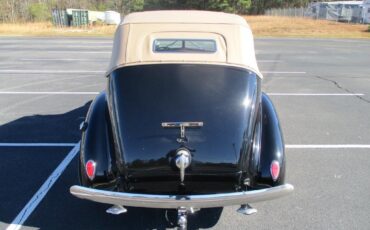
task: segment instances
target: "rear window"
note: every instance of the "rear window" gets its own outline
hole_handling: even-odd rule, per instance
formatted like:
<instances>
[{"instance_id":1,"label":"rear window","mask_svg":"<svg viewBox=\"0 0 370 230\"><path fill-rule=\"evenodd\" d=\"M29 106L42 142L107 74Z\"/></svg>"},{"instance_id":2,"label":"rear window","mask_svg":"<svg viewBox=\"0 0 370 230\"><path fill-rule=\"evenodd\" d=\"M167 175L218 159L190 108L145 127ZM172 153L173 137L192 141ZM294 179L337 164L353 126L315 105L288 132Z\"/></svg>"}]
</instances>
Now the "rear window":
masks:
<instances>
[{"instance_id":1,"label":"rear window","mask_svg":"<svg viewBox=\"0 0 370 230\"><path fill-rule=\"evenodd\" d=\"M206 39L155 39L153 45L153 51L156 52L168 52L189 53L213 53L217 51L216 43L214 40Z\"/></svg>"}]
</instances>

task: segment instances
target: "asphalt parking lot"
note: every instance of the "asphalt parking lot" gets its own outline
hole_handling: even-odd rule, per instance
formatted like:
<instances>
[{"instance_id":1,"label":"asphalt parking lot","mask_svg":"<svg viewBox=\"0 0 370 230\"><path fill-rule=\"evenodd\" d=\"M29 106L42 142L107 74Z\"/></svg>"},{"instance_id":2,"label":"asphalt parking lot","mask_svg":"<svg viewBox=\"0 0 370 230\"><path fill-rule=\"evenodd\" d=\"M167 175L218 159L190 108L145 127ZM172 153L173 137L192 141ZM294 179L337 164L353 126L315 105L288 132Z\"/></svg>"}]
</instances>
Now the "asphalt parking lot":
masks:
<instances>
[{"instance_id":1,"label":"asphalt parking lot","mask_svg":"<svg viewBox=\"0 0 370 230\"><path fill-rule=\"evenodd\" d=\"M277 200L253 204L259 213L251 216L243 216L235 212L238 206L209 211L207 219L200 219L195 216L189 219L191 228L209 228L220 213L220 220L211 229L370 229L370 46L370 41L360 40L282 39L256 39L256 53L260 69L264 74L263 91L269 94L274 102L280 118L286 144L287 164L287 181L295 186L294 195ZM171 228L162 210L130 208L126 214L114 217L105 213L107 206L77 199L69 195L69 187L77 183L77 152L74 146L80 140L79 125L84 118L89 105L98 92L104 89L106 84L104 73L109 61L112 42L110 38L44 38L0 37L0 229L162 229Z\"/></svg>"}]
</instances>

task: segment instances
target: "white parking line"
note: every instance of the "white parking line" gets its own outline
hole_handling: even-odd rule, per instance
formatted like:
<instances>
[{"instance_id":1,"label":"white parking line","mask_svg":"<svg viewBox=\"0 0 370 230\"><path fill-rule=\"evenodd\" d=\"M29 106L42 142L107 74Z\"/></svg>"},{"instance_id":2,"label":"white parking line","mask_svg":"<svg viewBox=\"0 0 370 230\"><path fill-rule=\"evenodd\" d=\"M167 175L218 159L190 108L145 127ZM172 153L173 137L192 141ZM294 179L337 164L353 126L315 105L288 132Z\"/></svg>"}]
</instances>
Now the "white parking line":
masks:
<instances>
[{"instance_id":1,"label":"white parking line","mask_svg":"<svg viewBox=\"0 0 370 230\"><path fill-rule=\"evenodd\" d=\"M358 144L346 144L328 145L323 144L321 145L314 145L316 144L308 145L292 145L289 144L285 145L285 148L290 149L369 149L370 147L370 145Z\"/></svg>"},{"instance_id":2,"label":"white parking line","mask_svg":"<svg viewBox=\"0 0 370 230\"><path fill-rule=\"evenodd\" d=\"M65 169L76 155L79 151L80 143L76 143L75 146L47 179L44 183L29 201L26 205L12 222L7 228L6 230L17 230L21 228L23 223L26 221L29 216L34 210L42 200L53 185L61 175Z\"/></svg>"},{"instance_id":3,"label":"white parking line","mask_svg":"<svg viewBox=\"0 0 370 230\"><path fill-rule=\"evenodd\" d=\"M96 74L101 74L105 73L105 71L101 71L83 70L25 70L7 69L0 69L0 73L7 73L11 74L13 73L17 74L21 73L30 74L60 74L73 73L84 74L82 73L91 74L89 73Z\"/></svg>"},{"instance_id":4,"label":"white parking line","mask_svg":"<svg viewBox=\"0 0 370 230\"><path fill-rule=\"evenodd\" d=\"M96 95L100 93L98 92L24 92L6 91L2 91L0 94L11 95L13 94L18 95L16 94L23 95Z\"/></svg>"},{"instance_id":5,"label":"white parking line","mask_svg":"<svg viewBox=\"0 0 370 230\"><path fill-rule=\"evenodd\" d=\"M101 71L81 70L28 70L10 69L0 69L0 73L36 73L34 74L43 73L48 73L52 74L53 73L97 73L102 74L100 73L105 73L105 71ZM306 74L306 72L298 72L280 71L261 71L261 73L266 74Z\"/></svg>"},{"instance_id":6,"label":"white parking line","mask_svg":"<svg viewBox=\"0 0 370 230\"><path fill-rule=\"evenodd\" d=\"M20 61L78 61L91 62L96 61L107 60L109 60L105 58L97 59L90 59L68 58L47 58L49 59L43 58L21 58Z\"/></svg>"},{"instance_id":7,"label":"white parking line","mask_svg":"<svg viewBox=\"0 0 370 230\"><path fill-rule=\"evenodd\" d=\"M98 92L92 92L94 91L88 92L70 92L66 91L52 92L44 91L46 92L24 91L0 91L0 95L10 95L14 94L15 95L19 94L20 95L96 95L100 93ZM267 93L267 95L272 96L363 96L366 94L360 93Z\"/></svg>"},{"instance_id":8,"label":"white parking line","mask_svg":"<svg viewBox=\"0 0 370 230\"><path fill-rule=\"evenodd\" d=\"M45 48L49 46L50 48L54 48L54 49L58 47L65 48L99 48L105 50L110 49L113 47L110 45L88 45L90 44L82 45L64 44L54 44L50 45L46 44L20 44L16 44L12 43L14 44L10 44L5 47L1 47L0 49L10 49L25 48L23 49L30 48Z\"/></svg>"},{"instance_id":9,"label":"white parking line","mask_svg":"<svg viewBox=\"0 0 370 230\"><path fill-rule=\"evenodd\" d=\"M35 43L35 41L41 42L45 45L49 45L51 46L56 44L57 45L75 44L75 43L81 41L79 40L59 40L61 39L55 40L48 40L50 39L45 40L41 39L37 39L33 40L34 39L28 40L13 40L1 39L0 41L0 45L2 43L20 44L21 42L23 46L23 44L27 44L34 45ZM89 41L83 40L83 43L86 44L97 44L95 45L104 44L113 45L113 42L111 41ZM0 37L4 37L2 36L0 36ZM23 36L18 36L21 37Z\"/></svg>"},{"instance_id":10,"label":"white parking line","mask_svg":"<svg viewBox=\"0 0 370 230\"><path fill-rule=\"evenodd\" d=\"M285 61L279 60L257 60L258 63L280 63Z\"/></svg>"},{"instance_id":11,"label":"white parking line","mask_svg":"<svg viewBox=\"0 0 370 230\"><path fill-rule=\"evenodd\" d=\"M113 52L109 51L79 51L75 50L77 51L69 50L45 50L45 52L50 53L78 53L93 54L97 53L98 54L110 54Z\"/></svg>"},{"instance_id":12,"label":"white parking line","mask_svg":"<svg viewBox=\"0 0 370 230\"><path fill-rule=\"evenodd\" d=\"M76 145L76 143L0 143L0 147L72 147Z\"/></svg>"},{"instance_id":13,"label":"white parking line","mask_svg":"<svg viewBox=\"0 0 370 230\"><path fill-rule=\"evenodd\" d=\"M262 74L306 74L306 72L302 72L298 71L294 72L296 71L291 72L289 71L261 71Z\"/></svg>"},{"instance_id":14,"label":"white parking line","mask_svg":"<svg viewBox=\"0 0 370 230\"><path fill-rule=\"evenodd\" d=\"M112 45L103 45L99 44L95 45L88 44L84 45L80 45L66 44L55 44L49 47L51 48L55 48L59 46L59 47L66 48L96 48L104 50L108 50L112 49ZM38 47L45 48L45 45L43 44L39 46L32 44L32 48L34 47ZM19 47L18 44L17 47Z\"/></svg>"},{"instance_id":15,"label":"white parking line","mask_svg":"<svg viewBox=\"0 0 370 230\"><path fill-rule=\"evenodd\" d=\"M270 96L364 96L364 94L360 93L266 93Z\"/></svg>"},{"instance_id":16,"label":"white parking line","mask_svg":"<svg viewBox=\"0 0 370 230\"><path fill-rule=\"evenodd\" d=\"M287 144L286 143L285 148L290 149L346 149L350 148L355 149L365 149L370 148L370 145L364 144L311 144L305 145L307 144ZM80 143L0 143L0 147L73 147L79 144Z\"/></svg>"}]
</instances>

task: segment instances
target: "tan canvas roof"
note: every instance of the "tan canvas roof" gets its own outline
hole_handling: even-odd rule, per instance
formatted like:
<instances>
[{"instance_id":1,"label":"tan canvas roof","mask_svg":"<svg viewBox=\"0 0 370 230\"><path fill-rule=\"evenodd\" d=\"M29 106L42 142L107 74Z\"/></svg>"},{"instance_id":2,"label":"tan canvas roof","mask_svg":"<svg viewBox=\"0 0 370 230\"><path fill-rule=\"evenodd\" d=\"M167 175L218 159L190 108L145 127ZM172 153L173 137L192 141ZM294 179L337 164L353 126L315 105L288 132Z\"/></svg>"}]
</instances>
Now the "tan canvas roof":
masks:
<instances>
[{"instance_id":1,"label":"tan canvas roof","mask_svg":"<svg viewBox=\"0 0 370 230\"><path fill-rule=\"evenodd\" d=\"M217 12L197 11L152 11L129 14L118 27L115 35L110 65L106 75L108 75L115 69L125 66L132 65L170 63L188 63L230 65L242 67L249 69L257 73L261 77L257 64L255 56L254 45L252 33L246 21L241 17L236 15ZM156 39L206 39L215 41L217 47L217 51L213 53L159 53L153 51L153 44Z\"/></svg>"}]
</instances>

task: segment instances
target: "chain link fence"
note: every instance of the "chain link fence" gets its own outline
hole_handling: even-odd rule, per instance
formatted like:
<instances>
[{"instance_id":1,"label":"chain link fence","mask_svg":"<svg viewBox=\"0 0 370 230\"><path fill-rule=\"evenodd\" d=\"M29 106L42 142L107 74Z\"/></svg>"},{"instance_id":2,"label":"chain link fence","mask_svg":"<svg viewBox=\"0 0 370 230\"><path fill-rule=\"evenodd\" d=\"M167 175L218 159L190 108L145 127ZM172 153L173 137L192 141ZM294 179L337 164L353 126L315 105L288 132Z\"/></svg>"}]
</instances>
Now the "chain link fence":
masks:
<instances>
[{"instance_id":1,"label":"chain link fence","mask_svg":"<svg viewBox=\"0 0 370 230\"><path fill-rule=\"evenodd\" d=\"M366 16L369 10L365 8L358 4L346 4L336 3L338 4L330 3L316 3L304 8L292 8L270 9L265 11L265 15L274 16L297 17L303 17L317 19L321 19L335 21L353 23L369 23Z\"/></svg>"},{"instance_id":2,"label":"chain link fence","mask_svg":"<svg viewBox=\"0 0 370 230\"><path fill-rule=\"evenodd\" d=\"M303 8L280 8L270 9L265 11L265 15L273 16L277 16L294 17L309 17L307 13L307 12L309 9L310 8L305 8L301 7Z\"/></svg>"}]
</instances>

